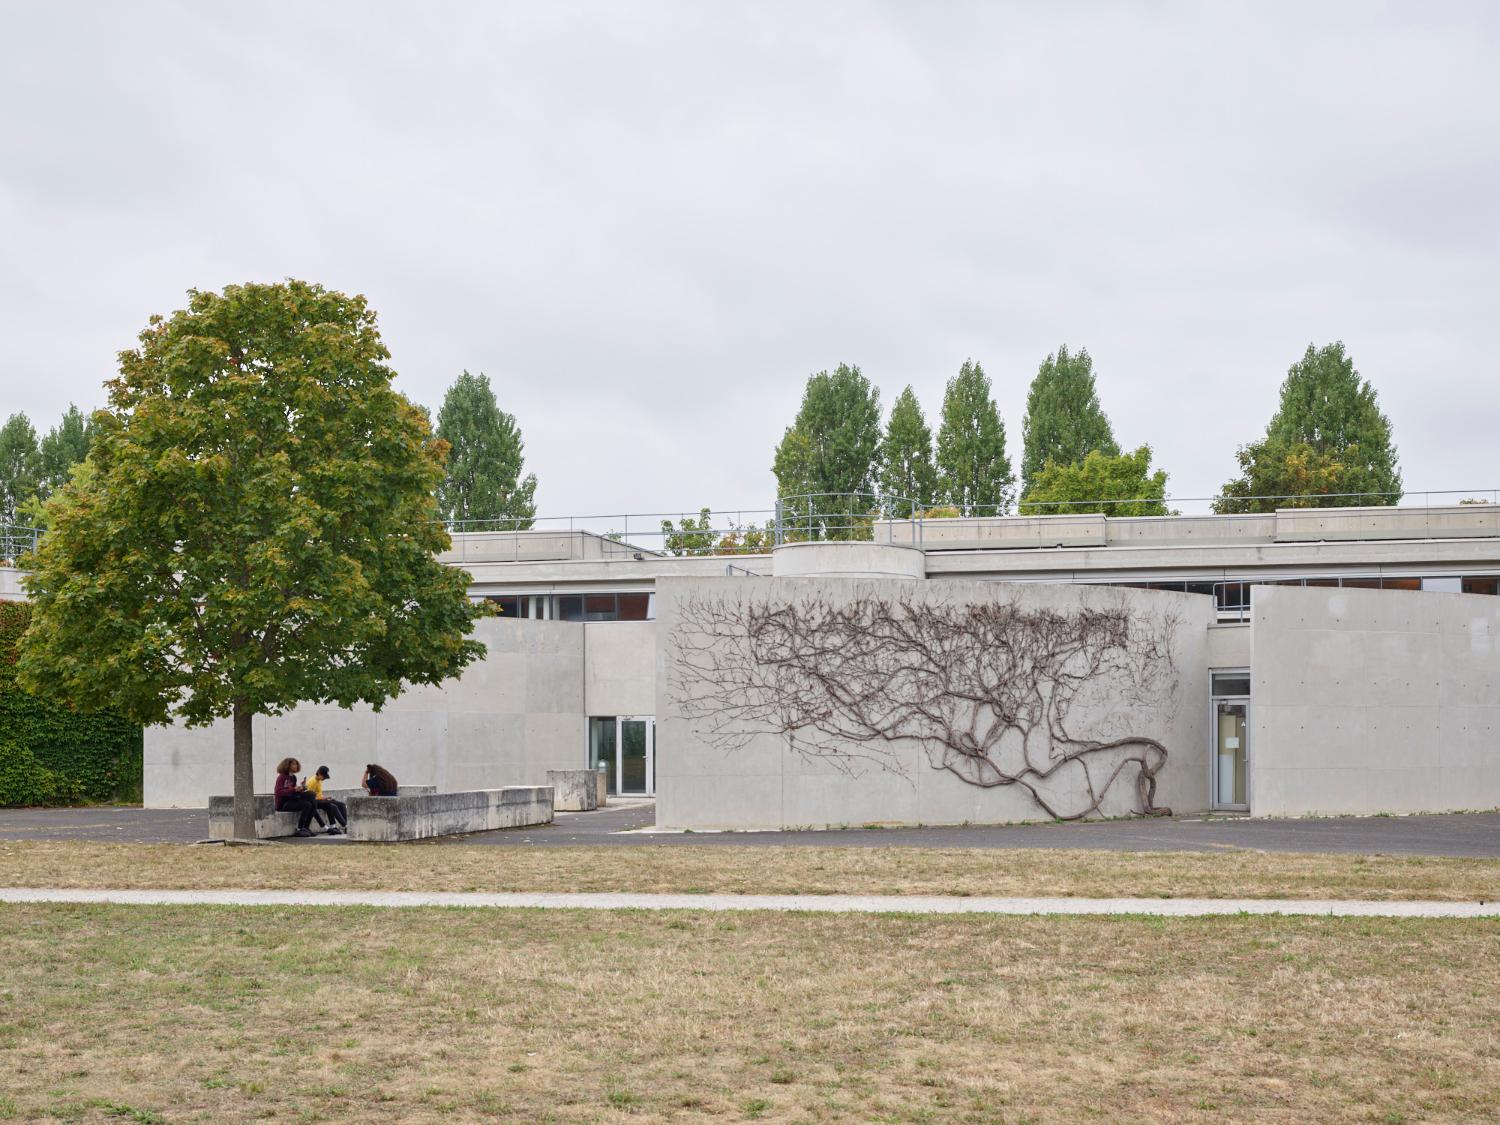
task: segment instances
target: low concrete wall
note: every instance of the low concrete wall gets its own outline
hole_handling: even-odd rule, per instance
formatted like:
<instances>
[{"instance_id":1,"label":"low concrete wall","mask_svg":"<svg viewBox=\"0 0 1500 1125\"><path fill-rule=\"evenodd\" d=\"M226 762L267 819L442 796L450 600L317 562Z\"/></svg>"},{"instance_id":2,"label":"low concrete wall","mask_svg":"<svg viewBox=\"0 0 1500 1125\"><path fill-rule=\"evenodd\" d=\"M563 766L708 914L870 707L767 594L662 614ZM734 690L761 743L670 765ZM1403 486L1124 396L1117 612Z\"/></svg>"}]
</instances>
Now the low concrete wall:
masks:
<instances>
[{"instance_id":1,"label":"low concrete wall","mask_svg":"<svg viewBox=\"0 0 1500 1125\"><path fill-rule=\"evenodd\" d=\"M925 555L918 547L904 545L853 541L849 542L810 542L788 543L775 547L772 552L772 574L778 578L807 577L861 577L903 579L925 579Z\"/></svg>"},{"instance_id":2,"label":"low concrete wall","mask_svg":"<svg viewBox=\"0 0 1500 1125\"><path fill-rule=\"evenodd\" d=\"M1492 503L1411 508L1384 506L1308 509L1278 509L1275 515L1277 542L1334 541L1381 539L1420 539L1494 537L1500 534L1500 508Z\"/></svg>"},{"instance_id":3,"label":"low concrete wall","mask_svg":"<svg viewBox=\"0 0 1500 1125\"><path fill-rule=\"evenodd\" d=\"M1435 812L1500 806L1500 599L1486 595L1260 586L1253 590L1250 739L1250 801L1256 816Z\"/></svg>"},{"instance_id":4,"label":"low concrete wall","mask_svg":"<svg viewBox=\"0 0 1500 1125\"><path fill-rule=\"evenodd\" d=\"M553 818L553 790L550 786L518 787L390 798L362 796L349 799L349 839L364 842L393 842L550 823Z\"/></svg>"},{"instance_id":5,"label":"low concrete wall","mask_svg":"<svg viewBox=\"0 0 1500 1125\"><path fill-rule=\"evenodd\" d=\"M255 794L256 838L266 839L290 836L294 833L299 817L299 813L274 811L274 794ZM208 803L209 813L209 839L233 839L233 796L211 796ZM354 798L367 796L363 789L332 789L324 788L325 798L347 802ZM400 794L412 796L436 793L435 786L405 785L398 788Z\"/></svg>"},{"instance_id":6,"label":"low concrete wall","mask_svg":"<svg viewBox=\"0 0 1500 1125\"><path fill-rule=\"evenodd\" d=\"M1270 543L1275 540L1276 519L1274 515L1244 515L1171 516L1161 517L1112 517L1107 520L1107 541L1110 546L1198 545L1220 545Z\"/></svg>"},{"instance_id":7,"label":"low concrete wall","mask_svg":"<svg viewBox=\"0 0 1500 1125\"><path fill-rule=\"evenodd\" d=\"M13 567L0 567L0 600L22 601L27 600L25 592L21 582L23 572Z\"/></svg>"},{"instance_id":8,"label":"low concrete wall","mask_svg":"<svg viewBox=\"0 0 1500 1125\"><path fill-rule=\"evenodd\" d=\"M876 521L873 532L876 543L916 546L927 550L1010 549L1067 546L1073 547L1104 546L1107 540L1105 515L1093 513L1063 515L976 517L967 518Z\"/></svg>"}]
</instances>

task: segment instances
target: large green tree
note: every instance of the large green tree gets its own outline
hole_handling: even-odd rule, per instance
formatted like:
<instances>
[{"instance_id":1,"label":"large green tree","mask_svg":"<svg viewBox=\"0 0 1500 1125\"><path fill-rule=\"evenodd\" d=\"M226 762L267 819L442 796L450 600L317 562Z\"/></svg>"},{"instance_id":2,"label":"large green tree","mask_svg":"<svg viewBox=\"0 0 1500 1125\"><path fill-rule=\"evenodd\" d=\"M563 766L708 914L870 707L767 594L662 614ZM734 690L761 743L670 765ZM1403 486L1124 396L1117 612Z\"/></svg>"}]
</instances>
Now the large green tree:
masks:
<instances>
[{"instance_id":1,"label":"large green tree","mask_svg":"<svg viewBox=\"0 0 1500 1125\"><path fill-rule=\"evenodd\" d=\"M938 501L960 509L966 515L1006 514L1013 502L1015 493L1013 472L1006 448L1005 429L991 392L991 385L980 364L966 359L956 377L947 383L937 441Z\"/></svg>"},{"instance_id":2,"label":"large green tree","mask_svg":"<svg viewBox=\"0 0 1500 1125\"><path fill-rule=\"evenodd\" d=\"M772 468L778 480L778 498L786 504L787 517L798 534L813 538L855 539L868 533L868 513L874 505L875 464L881 438L879 393L855 366L840 364L833 372L823 371L808 378L798 415L778 446Z\"/></svg>"},{"instance_id":3,"label":"large green tree","mask_svg":"<svg viewBox=\"0 0 1500 1125\"><path fill-rule=\"evenodd\" d=\"M524 443L514 416L500 409L487 375L463 372L448 390L438 414L437 436L450 445L445 478L438 495L444 517L453 520L501 520L506 528L531 529L536 511L534 496L537 483L534 473L522 476Z\"/></svg>"},{"instance_id":4,"label":"large green tree","mask_svg":"<svg viewBox=\"0 0 1500 1125\"><path fill-rule=\"evenodd\" d=\"M1093 450L1112 457L1120 453L1109 422L1098 399L1091 357L1086 349L1071 354L1065 345L1044 360L1030 386L1023 423L1022 493L1029 493L1047 464L1078 465Z\"/></svg>"},{"instance_id":5,"label":"large green tree","mask_svg":"<svg viewBox=\"0 0 1500 1125\"><path fill-rule=\"evenodd\" d=\"M252 716L284 712L302 701L379 706L409 683L433 684L455 674L484 652L468 635L483 610L467 598L468 575L435 559L450 543L435 506L445 451L415 407L392 389L387 350L365 300L299 281L190 293L187 309L151 320L135 349L122 352L106 410L97 413L91 457L47 502L48 526L26 581L34 615L20 647L18 673L23 686L88 708L109 706L146 725L179 719L192 727L232 718L235 836L253 836Z\"/></svg>"},{"instance_id":6,"label":"large green tree","mask_svg":"<svg viewBox=\"0 0 1500 1125\"><path fill-rule=\"evenodd\" d=\"M1273 511L1275 507L1393 505L1399 501L1403 487L1389 420L1379 408L1375 390L1356 370L1341 341L1317 349L1310 343L1301 360L1291 366L1281 388L1279 408L1269 423L1264 439L1241 448L1237 455L1242 474L1226 484L1214 508L1221 512Z\"/></svg>"},{"instance_id":7,"label":"large green tree","mask_svg":"<svg viewBox=\"0 0 1500 1125\"><path fill-rule=\"evenodd\" d=\"M932 434L912 387L908 385L893 403L878 453L880 491L895 516L908 516L931 507L936 489L937 475L934 463Z\"/></svg>"},{"instance_id":8,"label":"large green tree","mask_svg":"<svg viewBox=\"0 0 1500 1125\"><path fill-rule=\"evenodd\" d=\"M36 494L40 469L38 443L34 428L24 413L18 413L9 417L0 431L0 524L17 524L23 521L23 509Z\"/></svg>"},{"instance_id":9,"label":"large green tree","mask_svg":"<svg viewBox=\"0 0 1500 1125\"><path fill-rule=\"evenodd\" d=\"M1132 453L1110 455L1099 450L1092 450L1077 464L1048 462L1019 506L1022 515L1065 514L1100 512L1108 516L1163 516L1172 514L1164 502L1168 475L1164 470L1151 471L1151 447L1143 445Z\"/></svg>"}]
</instances>

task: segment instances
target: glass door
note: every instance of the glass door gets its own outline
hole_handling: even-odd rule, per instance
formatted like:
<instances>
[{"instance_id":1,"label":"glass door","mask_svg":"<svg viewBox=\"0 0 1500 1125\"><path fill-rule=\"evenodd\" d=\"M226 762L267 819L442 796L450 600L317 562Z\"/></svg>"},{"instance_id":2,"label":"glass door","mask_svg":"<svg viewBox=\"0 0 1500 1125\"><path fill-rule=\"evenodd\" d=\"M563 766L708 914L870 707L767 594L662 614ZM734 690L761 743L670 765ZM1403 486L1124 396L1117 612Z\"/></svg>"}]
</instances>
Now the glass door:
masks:
<instances>
[{"instance_id":1,"label":"glass door","mask_svg":"<svg viewBox=\"0 0 1500 1125\"><path fill-rule=\"evenodd\" d=\"M614 776L617 780L617 792L622 795L650 796L654 794L654 716L621 716L616 719L616 768Z\"/></svg>"},{"instance_id":2,"label":"glass door","mask_svg":"<svg viewBox=\"0 0 1500 1125\"><path fill-rule=\"evenodd\" d=\"M1213 807L1217 809L1236 810L1248 810L1248 700L1217 699L1214 703Z\"/></svg>"}]
</instances>

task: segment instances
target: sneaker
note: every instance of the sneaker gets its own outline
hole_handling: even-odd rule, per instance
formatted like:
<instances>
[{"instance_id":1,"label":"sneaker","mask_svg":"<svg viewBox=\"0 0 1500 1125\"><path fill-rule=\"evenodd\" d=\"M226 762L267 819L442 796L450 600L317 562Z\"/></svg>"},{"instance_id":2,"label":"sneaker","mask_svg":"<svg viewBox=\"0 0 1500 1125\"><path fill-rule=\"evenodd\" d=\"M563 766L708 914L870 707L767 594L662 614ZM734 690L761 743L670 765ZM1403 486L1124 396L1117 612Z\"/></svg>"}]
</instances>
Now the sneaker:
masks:
<instances>
[{"instance_id":1,"label":"sneaker","mask_svg":"<svg viewBox=\"0 0 1500 1125\"><path fill-rule=\"evenodd\" d=\"M325 834L328 835L342 835L342 829L335 825L328 827Z\"/></svg>"},{"instance_id":2,"label":"sneaker","mask_svg":"<svg viewBox=\"0 0 1500 1125\"><path fill-rule=\"evenodd\" d=\"M296 829L292 836L302 838L311 837L315 834L306 828Z\"/></svg>"}]
</instances>

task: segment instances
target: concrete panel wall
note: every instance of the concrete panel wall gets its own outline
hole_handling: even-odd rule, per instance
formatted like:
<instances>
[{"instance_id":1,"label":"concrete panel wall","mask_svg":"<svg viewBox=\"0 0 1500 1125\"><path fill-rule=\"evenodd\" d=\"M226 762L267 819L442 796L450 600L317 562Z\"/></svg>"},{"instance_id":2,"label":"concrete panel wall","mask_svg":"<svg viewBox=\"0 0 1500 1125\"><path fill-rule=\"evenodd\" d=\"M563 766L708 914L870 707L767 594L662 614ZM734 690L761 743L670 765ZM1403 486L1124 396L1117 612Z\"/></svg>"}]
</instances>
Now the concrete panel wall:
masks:
<instances>
[{"instance_id":1,"label":"concrete panel wall","mask_svg":"<svg viewBox=\"0 0 1500 1125\"><path fill-rule=\"evenodd\" d=\"M879 824L995 823L1049 818L1022 785L973 784L948 767L955 759L934 744L928 716L934 716L945 746L956 729L970 730L1011 777L1019 773L1026 752L1044 768L1063 750L1045 735L1055 684L1043 684L1026 746L1016 731L994 735L993 712L965 713L942 678L910 671L922 663L881 633L879 621L931 630L947 669L994 684L1011 675L1002 638L975 625L978 639L952 636L1002 606L1066 632L1091 610L1127 624L1129 640L1116 652L1081 643L1060 668L1078 681L1066 717L1069 733L1080 740L1155 739L1168 748L1157 778L1156 805L1189 812L1204 809L1208 794L1206 635L1215 610L1209 597L1132 590L951 581L939 584L877 579L746 578L731 582L665 578L658 585L657 823L687 828L769 828ZM1123 816L1137 809L1135 745L1088 756L1088 781L1077 762L1032 783L1064 815L1088 804L1087 781L1106 793L1099 812ZM801 674L804 663L859 647L867 636L869 676L830 676L850 694L826 696ZM767 616L780 610L796 631L831 614L858 616L872 631L854 639L835 633L788 642L765 633ZM786 716L814 714L826 708L833 718L789 731ZM875 715L883 733L868 738L867 716ZM981 764L970 776L993 782ZM859 722L845 722L851 710L863 713ZM929 627L929 612L945 625ZM1103 659L1090 671L1090 654Z\"/></svg>"},{"instance_id":2,"label":"concrete panel wall","mask_svg":"<svg viewBox=\"0 0 1500 1125\"><path fill-rule=\"evenodd\" d=\"M23 572L13 567L0 567L0 600L27 600L26 595L21 583L21 577Z\"/></svg>"},{"instance_id":3,"label":"concrete panel wall","mask_svg":"<svg viewBox=\"0 0 1500 1125\"><path fill-rule=\"evenodd\" d=\"M1251 663L1251 631L1248 621L1243 624L1216 624L1209 627L1207 635L1207 659L1209 669L1231 669L1248 668Z\"/></svg>"},{"instance_id":4,"label":"concrete panel wall","mask_svg":"<svg viewBox=\"0 0 1500 1125\"><path fill-rule=\"evenodd\" d=\"M1404 813L1496 807L1500 800L1500 598L1460 594L1257 586L1252 611L1251 809L1258 816L1328 813Z\"/></svg>"},{"instance_id":5,"label":"concrete panel wall","mask_svg":"<svg viewBox=\"0 0 1500 1125\"><path fill-rule=\"evenodd\" d=\"M545 783L546 770L587 766L584 711L584 624L567 622L487 619L476 624L476 637L487 645L486 657L442 685L411 687L378 712L364 705L353 708L302 706L281 716L257 716L253 725L256 790L272 789L275 765L282 757L297 756L306 771L328 764L336 786L357 786L366 762L377 761L391 770L403 784L434 785L443 792ZM232 728L226 720L205 728L189 729L179 725L146 729L144 752L144 794L147 807L205 807L209 796L232 791Z\"/></svg>"},{"instance_id":6,"label":"concrete panel wall","mask_svg":"<svg viewBox=\"0 0 1500 1125\"><path fill-rule=\"evenodd\" d=\"M656 621L637 622L595 622L584 625L585 678L584 682L585 710L588 715L650 715L656 712Z\"/></svg>"}]
</instances>

